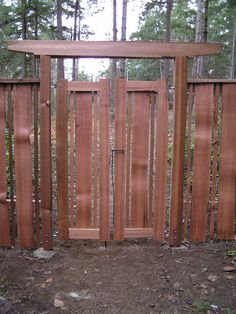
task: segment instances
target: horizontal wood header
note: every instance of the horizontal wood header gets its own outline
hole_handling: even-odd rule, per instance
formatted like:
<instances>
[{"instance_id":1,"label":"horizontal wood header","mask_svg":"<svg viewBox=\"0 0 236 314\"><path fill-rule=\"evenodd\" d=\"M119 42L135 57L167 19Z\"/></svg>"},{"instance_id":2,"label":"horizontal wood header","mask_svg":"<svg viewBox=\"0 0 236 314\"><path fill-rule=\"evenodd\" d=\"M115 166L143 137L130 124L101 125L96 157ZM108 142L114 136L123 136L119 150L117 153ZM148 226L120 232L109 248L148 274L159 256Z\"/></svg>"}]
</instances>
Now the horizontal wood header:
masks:
<instances>
[{"instance_id":1,"label":"horizontal wood header","mask_svg":"<svg viewBox=\"0 0 236 314\"><path fill-rule=\"evenodd\" d=\"M203 55L208 55L220 53L222 49L220 44L210 43L189 43L173 42L169 43L153 41L146 42L140 41L82 41L78 41L56 40L52 41L38 40L17 40L17 41L8 41L8 49L11 51L29 53L36 55L47 55L53 57L63 57L67 58L74 57L85 57L108 58L172 58L184 56L189 57L193 57Z\"/></svg>"}]
</instances>

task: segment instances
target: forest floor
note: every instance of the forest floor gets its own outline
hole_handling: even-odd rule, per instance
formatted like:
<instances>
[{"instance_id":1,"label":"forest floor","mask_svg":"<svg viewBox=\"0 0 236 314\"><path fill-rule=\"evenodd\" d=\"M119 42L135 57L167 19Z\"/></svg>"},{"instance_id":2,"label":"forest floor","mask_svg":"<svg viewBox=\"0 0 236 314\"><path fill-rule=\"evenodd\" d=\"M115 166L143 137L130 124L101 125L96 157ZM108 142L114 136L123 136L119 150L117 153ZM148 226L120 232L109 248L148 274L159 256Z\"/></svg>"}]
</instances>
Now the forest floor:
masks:
<instances>
[{"instance_id":1,"label":"forest floor","mask_svg":"<svg viewBox=\"0 0 236 314\"><path fill-rule=\"evenodd\" d=\"M104 243L97 241L70 241L63 243L56 243L55 254L51 259L40 259L34 256L32 251L27 251L14 249L0 249L0 295L10 301L18 312L27 314L66 313L74 314L79 313L163 313L224 313L231 314L236 313L236 256L229 256L235 254L236 242L224 242L208 243L201 245L190 245L186 244L174 249L166 244L159 244L150 240L136 240L117 243L111 242L104 248Z\"/></svg>"}]
</instances>

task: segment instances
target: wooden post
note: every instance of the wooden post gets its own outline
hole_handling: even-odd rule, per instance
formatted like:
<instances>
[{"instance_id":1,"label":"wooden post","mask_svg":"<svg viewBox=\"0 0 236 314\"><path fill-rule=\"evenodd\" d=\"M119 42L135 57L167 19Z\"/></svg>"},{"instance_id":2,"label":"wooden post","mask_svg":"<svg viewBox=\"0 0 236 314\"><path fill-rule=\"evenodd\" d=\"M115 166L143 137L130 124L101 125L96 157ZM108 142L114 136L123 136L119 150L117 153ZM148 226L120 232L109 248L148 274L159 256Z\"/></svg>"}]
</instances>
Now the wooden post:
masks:
<instances>
[{"instance_id":1,"label":"wooden post","mask_svg":"<svg viewBox=\"0 0 236 314\"><path fill-rule=\"evenodd\" d=\"M183 201L184 168L184 160L185 140L186 118L187 89L187 57L177 57L175 60L175 88L174 129L173 154L172 155L173 159L172 163L171 196L171 203L170 226L170 236L169 240L170 244L175 246L180 245L182 236L182 223Z\"/></svg>"},{"instance_id":2,"label":"wooden post","mask_svg":"<svg viewBox=\"0 0 236 314\"><path fill-rule=\"evenodd\" d=\"M61 240L65 240L69 238L69 234L68 205L68 150L67 143L68 139L67 134L67 120L68 116L67 95L67 80L59 80L57 86L57 90L56 105L57 103L56 112L56 145L57 167L57 197L58 219L59 237ZM73 166L72 169L73 172Z\"/></svg>"},{"instance_id":3,"label":"wooden post","mask_svg":"<svg viewBox=\"0 0 236 314\"><path fill-rule=\"evenodd\" d=\"M52 219L51 215L52 201L52 189L51 166L51 60L50 56L40 56L40 75L41 79L40 86L40 166L41 174L40 172L41 180L40 190L41 194L41 208L42 230L42 244L43 248L48 250L52 249L53 245L52 240Z\"/></svg>"}]
</instances>

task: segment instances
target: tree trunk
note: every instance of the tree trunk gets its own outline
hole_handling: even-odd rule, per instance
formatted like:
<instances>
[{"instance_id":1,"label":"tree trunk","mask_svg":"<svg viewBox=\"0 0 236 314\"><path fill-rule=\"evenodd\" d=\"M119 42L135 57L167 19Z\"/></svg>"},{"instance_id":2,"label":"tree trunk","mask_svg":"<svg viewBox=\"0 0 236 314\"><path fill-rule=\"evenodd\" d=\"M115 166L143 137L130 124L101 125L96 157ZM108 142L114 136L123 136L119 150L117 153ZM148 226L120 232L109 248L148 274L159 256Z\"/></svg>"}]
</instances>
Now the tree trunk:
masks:
<instances>
[{"instance_id":1,"label":"tree trunk","mask_svg":"<svg viewBox=\"0 0 236 314\"><path fill-rule=\"evenodd\" d=\"M114 107L114 103L115 85L115 81L117 74L117 61L114 57L112 60L112 65L111 82L111 89L110 98L112 107ZM117 41L117 4L116 0L113 0L113 41Z\"/></svg>"},{"instance_id":2,"label":"tree trunk","mask_svg":"<svg viewBox=\"0 0 236 314\"><path fill-rule=\"evenodd\" d=\"M37 40L38 40L38 0L35 1L34 12L34 39ZM33 77L36 77L38 73L37 68L37 59L34 55L33 58L33 65L32 67Z\"/></svg>"},{"instance_id":3,"label":"tree trunk","mask_svg":"<svg viewBox=\"0 0 236 314\"><path fill-rule=\"evenodd\" d=\"M167 4L166 19L166 27L165 40L166 42L170 42L171 40L171 16L173 5L173 0L167 0ZM170 60L166 59L164 60L163 77L164 78L168 80L169 79L170 67Z\"/></svg>"},{"instance_id":4,"label":"tree trunk","mask_svg":"<svg viewBox=\"0 0 236 314\"><path fill-rule=\"evenodd\" d=\"M126 41L126 37L127 19L127 8L128 0L123 0L122 9L122 19L121 36L121 41ZM125 77L125 59L121 59L120 62L120 75L121 77Z\"/></svg>"},{"instance_id":5,"label":"tree trunk","mask_svg":"<svg viewBox=\"0 0 236 314\"><path fill-rule=\"evenodd\" d=\"M235 52L236 36L236 21L235 21L233 34L232 49L231 59L230 74L230 78L233 79L234 79L235 67Z\"/></svg>"},{"instance_id":6,"label":"tree trunk","mask_svg":"<svg viewBox=\"0 0 236 314\"><path fill-rule=\"evenodd\" d=\"M62 40L63 39L62 24L62 0L57 0L56 4L57 20L57 38L58 40ZM57 61L57 75L58 79L64 79L64 62L62 58L58 58Z\"/></svg>"},{"instance_id":7,"label":"tree trunk","mask_svg":"<svg viewBox=\"0 0 236 314\"><path fill-rule=\"evenodd\" d=\"M202 24L203 14L203 1L205 0L197 0L197 10L196 19L195 38L195 42L197 43L201 43L203 40ZM203 63L203 58L201 57L195 57L193 63L192 74L192 78L200 78L202 77Z\"/></svg>"},{"instance_id":8,"label":"tree trunk","mask_svg":"<svg viewBox=\"0 0 236 314\"><path fill-rule=\"evenodd\" d=\"M79 4L79 0L76 0L75 4L74 19L74 23L73 36L73 40L76 41L77 39L77 24L78 16ZM73 66L72 75L72 79L75 80L78 78L78 67L76 66L77 64L77 58L73 58ZM80 16L79 19L80 21Z\"/></svg>"},{"instance_id":9,"label":"tree trunk","mask_svg":"<svg viewBox=\"0 0 236 314\"><path fill-rule=\"evenodd\" d=\"M27 38L27 23L26 18L27 14L26 9L26 0L22 0L21 2L22 10L22 40L26 40ZM26 54L24 53L22 57L22 75L23 79L27 75Z\"/></svg>"}]
</instances>

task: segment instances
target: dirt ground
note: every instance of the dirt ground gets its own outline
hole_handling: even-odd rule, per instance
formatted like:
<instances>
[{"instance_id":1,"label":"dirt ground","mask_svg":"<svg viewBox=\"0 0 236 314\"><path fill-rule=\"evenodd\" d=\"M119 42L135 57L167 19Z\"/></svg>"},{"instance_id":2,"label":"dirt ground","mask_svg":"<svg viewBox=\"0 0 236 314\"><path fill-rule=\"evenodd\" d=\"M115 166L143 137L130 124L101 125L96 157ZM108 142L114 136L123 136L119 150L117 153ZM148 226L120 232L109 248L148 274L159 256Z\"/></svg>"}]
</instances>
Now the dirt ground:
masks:
<instances>
[{"instance_id":1,"label":"dirt ground","mask_svg":"<svg viewBox=\"0 0 236 314\"><path fill-rule=\"evenodd\" d=\"M118 243L110 242L105 249L104 243L95 241L74 241L58 244L55 248L55 255L49 260L35 258L32 251L26 251L14 249L0 249L0 295L10 301L19 313L45 313L110 313L224 313L231 314L236 313L236 273L234 269L236 262L235 254L236 246L235 242L208 243L203 245L183 245L177 249L148 240L137 240Z\"/></svg>"}]
</instances>

